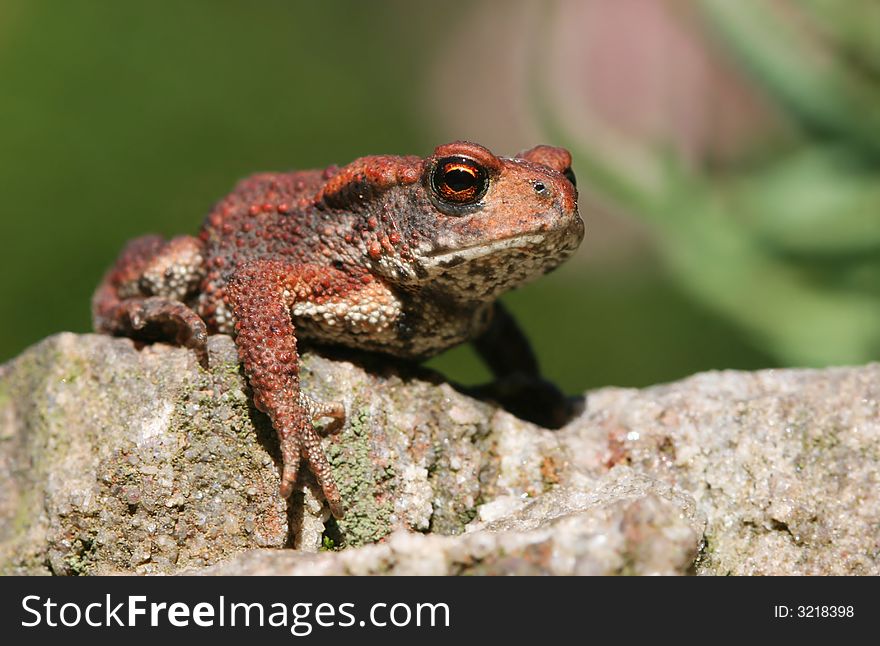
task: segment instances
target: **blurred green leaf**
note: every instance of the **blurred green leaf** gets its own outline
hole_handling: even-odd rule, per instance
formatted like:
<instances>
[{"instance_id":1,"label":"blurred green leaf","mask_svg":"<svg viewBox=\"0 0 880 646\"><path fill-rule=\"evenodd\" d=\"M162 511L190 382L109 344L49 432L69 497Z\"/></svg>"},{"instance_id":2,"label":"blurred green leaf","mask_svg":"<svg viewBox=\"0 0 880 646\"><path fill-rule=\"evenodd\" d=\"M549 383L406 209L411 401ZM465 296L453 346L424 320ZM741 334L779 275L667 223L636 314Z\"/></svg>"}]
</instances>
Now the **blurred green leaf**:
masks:
<instances>
[{"instance_id":1,"label":"blurred green leaf","mask_svg":"<svg viewBox=\"0 0 880 646\"><path fill-rule=\"evenodd\" d=\"M838 25L837 35L854 32L843 25L859 20L869 24L872 17L876 18L876 9L867 3L851 2L833 13L828 6L819 16L809 13L810 5L769 0L701 0L701 5L715 30L723 37L733 53L748 71L761 81L768 92L784 105L789 114L809 128L848 140L851 145L875 157L880 157L880 87L877 80L851 61L834 41L823 40L817 33L819 26Z\"/></svg>"},{"instance_id":2,"label":"blurred green leaf","mask_svg":"<svg viewBox=\"0 0 880 646\"><path fill-rule=\"evenodd\" d=\"M766 243L783 252L798 254L841 255L880 254L880 185L876 169L866 165L845 148L822 146L804 146L791 155L783 156L748 173L725 180L722 186L733 216L738 218Z\"/></svg>"},{"instance_id":3,"label":"blurred green leaf","mask_svg":"<svg viewBox=\"0 0 880 646\"><path fill-rule=\"evenodd\" d=\"M856 66L866 73L872 74L875 78L880 76L880 39L877 32L880 27L880 4L875 0L849 0L845 5L838 0L800 0L815 17L814 25L825 37L832 39L843 55Z\"/></svg>"},{"instance_id":4,"label":"blurred green leaf","mask_svg":"<svg viewBox=\"0 0 880 646\"><path fill-rule=\"evenodd\" d=\"M810 265L792 261L766 246L758 235L730 209L730 203L709 181L671 171L669 184L676 187L662 211L669 217L662 231L666 257L682 285L700 300L749 331L760 346L792 365L824 365L861 362L880 355L880 301L877 293L848 288L831 279L828 270L814 271Z\"/></svg>"}]
</instances>

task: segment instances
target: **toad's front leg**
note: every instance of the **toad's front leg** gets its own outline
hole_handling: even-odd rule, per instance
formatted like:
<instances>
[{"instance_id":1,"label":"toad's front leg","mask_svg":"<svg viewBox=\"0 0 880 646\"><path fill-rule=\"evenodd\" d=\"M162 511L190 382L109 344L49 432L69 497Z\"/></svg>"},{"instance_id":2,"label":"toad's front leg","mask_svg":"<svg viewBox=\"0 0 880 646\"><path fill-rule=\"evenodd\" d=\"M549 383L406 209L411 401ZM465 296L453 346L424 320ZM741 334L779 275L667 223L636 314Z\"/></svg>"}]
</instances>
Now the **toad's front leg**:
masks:
<instances>
[{"instance_id":1,"label":"toad's front leg","mask_svg":"<svg viewBox=\"0 0 880 646\"><path fill-rule=\"evenodd\" d=\"M568 398L553 384L542 378L537 359L526 336L508 310L500 303L495 303L490 327L474 341L475 348L497 380L488 386L476 389L478 394L494 399L511 412L519 417L549 428L559 428L570 420L575 411L573 401Z\"/></svg>"},{"instance_id":2,"label":"toad's front leg","mask_svg":"<svg viewBox=\"0 0 880 646\"><path fill-rule=\"evenodd\" d=\"M300 392L299 363L295 331L289 310L296 301L317 300L334 295L344 286L347 276L332 269L308 265L298 265L276 260L256 260L239 267L228 284L227 299L235 320L236 345L253 393L255 406L268 414L279 437L283 466L280 491L282 496L289 497L296 482L300 459L304 458L322 490L331 511L335 517L342 518L343 510L339 492L331 474L331 469L311 420L321 417L344 418L344 407L337 403L325 404L314 401Z\"/></svg>"}]
</instances>

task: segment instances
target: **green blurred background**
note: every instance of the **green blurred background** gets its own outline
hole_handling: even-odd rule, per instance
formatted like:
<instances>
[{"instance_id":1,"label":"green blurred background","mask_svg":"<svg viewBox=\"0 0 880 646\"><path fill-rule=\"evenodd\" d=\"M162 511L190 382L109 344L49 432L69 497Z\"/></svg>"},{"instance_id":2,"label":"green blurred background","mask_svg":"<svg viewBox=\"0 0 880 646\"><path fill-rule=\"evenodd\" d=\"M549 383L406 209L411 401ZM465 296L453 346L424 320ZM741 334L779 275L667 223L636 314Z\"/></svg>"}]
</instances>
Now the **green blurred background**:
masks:
<instances>
[{"instance_id":1,"label":"green blurred background","mask_svg":"<svg viewBox=\"0 0 880 646\"><path fill-rule=\"evenodd\" d=\"M0 0L0 189L3 229L0 257L0 362L54 331L88 331L90 293L127 239L146 233L195 233L207 209L241 177L256 171L317 167L375 153L428 154L437 143L469 137L507 155L542 141L572 148L588 235L578 255L556 273L505 297L533 340L547 374L571 392L609 384L639 386L678 378L700 370L860 362L876 358L880 344L880 239L878 161L880 156L879 17L869 3L852 3L844 20L819 0L804 2L794 18L785 2L760 1L680 3L645 0L561 2L168 2L139 3ZM469 349L461 347L431 362L454 379L471 383L488 377ZM710 124L693 136L693 123Z\"/></svg>"}]
</instances>

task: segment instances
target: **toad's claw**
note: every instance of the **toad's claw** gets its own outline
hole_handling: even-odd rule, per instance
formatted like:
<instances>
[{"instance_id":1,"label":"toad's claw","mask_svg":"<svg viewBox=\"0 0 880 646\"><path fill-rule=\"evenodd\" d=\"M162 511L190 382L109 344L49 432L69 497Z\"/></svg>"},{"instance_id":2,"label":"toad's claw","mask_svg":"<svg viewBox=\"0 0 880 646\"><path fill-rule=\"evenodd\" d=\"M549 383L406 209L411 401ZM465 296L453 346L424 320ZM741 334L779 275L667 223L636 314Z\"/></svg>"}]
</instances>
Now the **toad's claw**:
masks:
<instances>
[{"instance_id":1,"label":"toad's claw","mask_svg":"<svg viewBox=\"0 0 880 646\"><path fill-rule=\"evenodd\" d=\"M309 423L303 430L301 438L303 456L306 460L322 491L333 516L339 519L343 516L341 497L332 475L331 467L322 446L321 439L314 428Z\"/></svg>"},{"instance_id":2,"label":"toad's claw","mask_svg":"<svg viewBox=\"0 0 880 646\"><path fill-rule=\"evenodd\" d=\"M290 497L297 479L301 455L301 444L299 435L296 433L289 433L281 437L280 445L283 465L280 488L280 495L286 499Z\"/></svg>"}]
</instances>

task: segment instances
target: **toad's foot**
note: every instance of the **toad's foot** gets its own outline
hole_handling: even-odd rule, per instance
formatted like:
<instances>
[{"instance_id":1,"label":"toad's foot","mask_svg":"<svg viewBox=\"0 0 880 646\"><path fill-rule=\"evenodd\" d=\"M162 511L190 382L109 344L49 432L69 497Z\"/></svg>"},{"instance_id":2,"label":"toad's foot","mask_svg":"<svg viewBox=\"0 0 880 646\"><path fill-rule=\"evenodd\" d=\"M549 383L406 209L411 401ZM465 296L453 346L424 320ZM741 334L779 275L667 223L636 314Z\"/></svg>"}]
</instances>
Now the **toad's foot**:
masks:
<instances>
[{"instance_id":1,"label":"toad's foot","mask_svg":"<svg viewBox=\"0 0 880 646\"><path fill-rule=\"evenodd\" d=\"M144 336L149 339L153 338L171 341L177 345L193 350L203 368L207 369L208 365L207 338L208 334L204 321L191 309L183 303L158 297L126 299L118 305L117 319L126 323L132 337Z\"/></svg>"},{"instance_id":2,"label":"toad's foot","mask_svg":"<svg viewBox=\"0 0 880 646\"><path fill-rule=\"evenodd\" d=\"M304 458L322 490L328 506L334 517L342 518L344 512L339 491L332 477L330 465L322 446L320 437L311 422L326 417L342 421L345 417L345 410L343 404L337 402L327 403L319 402L300 392L299 403L306 414L303 425L299 433L284 434L281 438L281 449L283 466L280 489L280 493L285 499L290 496L296 483L300 460Z\"/></svg>"}]
</instances>

